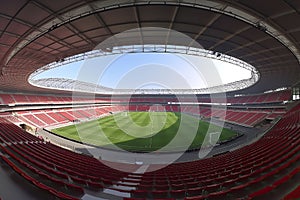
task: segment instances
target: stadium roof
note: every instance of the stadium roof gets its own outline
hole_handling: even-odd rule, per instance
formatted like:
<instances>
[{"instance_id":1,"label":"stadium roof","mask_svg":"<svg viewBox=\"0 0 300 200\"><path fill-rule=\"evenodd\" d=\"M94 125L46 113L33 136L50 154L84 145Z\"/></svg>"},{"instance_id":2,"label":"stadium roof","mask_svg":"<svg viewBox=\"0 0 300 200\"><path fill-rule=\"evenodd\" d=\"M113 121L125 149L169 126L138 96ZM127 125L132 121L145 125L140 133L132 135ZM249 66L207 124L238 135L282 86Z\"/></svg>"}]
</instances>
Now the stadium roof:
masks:
<instances>
[{"instance_id":1,"label":"stadium roof","mask_svg":"<svg viewBox=\"0 0 300 200\"><path fill-rule=\"evenodd\" d=\"M54 61L58 61L66 57L92 50L95 46L113 35L133 28L152 27L169 28L184 33L197 41L206 49L223 53L243 60L253 65L259 70L261 77L255 85L243 90L242 93L257 93L272 89L291 86L300 80L300 68L299 64L300 56L300 2L293 0L279 0L265 1L257 0L235 1L175 0L156 1L116 0L95 1L67 0L62 1L54 0L5 0L1 1L0 16L0 91L37 92L46 92L51 93L56 92L32 86L26 81L30 74L39 68ZM134 44L136 40L129 40Z\"/></svg>"}]
</instances>

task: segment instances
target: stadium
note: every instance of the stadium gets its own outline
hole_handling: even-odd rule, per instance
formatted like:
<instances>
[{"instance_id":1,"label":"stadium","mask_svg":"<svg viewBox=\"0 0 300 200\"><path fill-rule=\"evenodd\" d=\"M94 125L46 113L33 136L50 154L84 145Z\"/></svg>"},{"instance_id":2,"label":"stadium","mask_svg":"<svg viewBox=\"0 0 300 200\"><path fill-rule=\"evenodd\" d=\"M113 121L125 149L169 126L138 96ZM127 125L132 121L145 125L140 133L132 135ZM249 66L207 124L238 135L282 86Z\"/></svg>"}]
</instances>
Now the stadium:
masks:
<instances>
[{"instance_id":1,"label":"stadium","mask_svg":"<svg viewBox=\"0 0 300 200\"><path fill-rule=\"evenodd\" d=\"M187 200L261 199L288 200L300 199L300 100L300 3L295 0L246 0L242 1L196 0L67 0L63 1L35 0L2 0L0 11L0 128L0 200L78 199L87 200L140 200L144 199ZM226 66L232 65L248 72L247 78L240 77L236 68L232 71L219 69L216 62ZM225 82L225 73L237 80ZM69 72L57 72L67 66L72 66ZM55 71L50 77L43 75ZM76 74L72 78L65 75Z\"/></svg>"}]
</instances>

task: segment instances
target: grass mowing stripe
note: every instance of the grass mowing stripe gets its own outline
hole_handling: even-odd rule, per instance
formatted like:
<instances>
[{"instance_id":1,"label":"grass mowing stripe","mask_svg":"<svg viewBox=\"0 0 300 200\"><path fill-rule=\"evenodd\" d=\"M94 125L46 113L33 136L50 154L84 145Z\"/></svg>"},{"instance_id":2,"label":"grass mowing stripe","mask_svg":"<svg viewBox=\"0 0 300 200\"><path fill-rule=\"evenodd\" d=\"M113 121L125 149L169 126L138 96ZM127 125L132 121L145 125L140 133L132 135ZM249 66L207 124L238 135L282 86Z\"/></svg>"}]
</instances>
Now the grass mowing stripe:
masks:
<instances>
[{"instance_id":1,"label":"grass mowing stripe","mask_svg":"<svg viewBox=\"0 0 300 200\"><path fill-rule=\"evenodd\" d=\"M199 128L191 146L193 148L201 146L209 125L207 122L200 121L195 117L184 114L168 112L164 113L157 112L153 113L145 112L128 112L127 116L123 113L118 113L88 122L84 122L80 124L54 129L53 132L79 141L83 137L85 142L101 146L111 146L110 142L126 150L133 151L145 151L150 152L159 149L171 141L175 143L169 148L175 150L179 148L184 144L193 139L191 133L195 127L195 124L199 124ZM132 137L134 136L129 135L120 129L119 125L127 127L131 127L132 120L138 128L139 132L134 133L134 135L139 135L143 138ZM220 140L226 140L237 133L227 129L223 129ZM179 124L183 131L183 137L178 140L173 141L174 137L178 130ZM159 132L154 135L148 135L154 132L152 130L159 130ZM212 131L219 129L214 126L216 125L211 125ZM143 132L141 127L150 128L151 130L145 130ZM102 134L97 126L101 126L103 132ZM181 123L181 119L184 119L183 123ZM80 133L80 138L78 135L78 130ZM115 123L117 119L119 123ZM164 117L167 117L165 122ZM162 130L157 129L162 127Z\"/></svg>"}]
</instances>

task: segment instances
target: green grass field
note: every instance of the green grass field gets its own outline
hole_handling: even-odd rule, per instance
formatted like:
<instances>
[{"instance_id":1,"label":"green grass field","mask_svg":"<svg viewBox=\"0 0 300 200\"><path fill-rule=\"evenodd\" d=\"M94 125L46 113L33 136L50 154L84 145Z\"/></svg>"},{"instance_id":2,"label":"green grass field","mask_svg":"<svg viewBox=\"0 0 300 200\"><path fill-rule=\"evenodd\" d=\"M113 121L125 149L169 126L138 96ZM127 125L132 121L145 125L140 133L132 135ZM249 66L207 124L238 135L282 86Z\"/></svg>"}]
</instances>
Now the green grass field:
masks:
<instances>
[{"instance_id":1,"label":"green grass field","mask_svg":"<svg viewBox=\"0 0 300 200\"><path fill-rule=\"evenodd\" d=\"M165 112L130 112L126 113L119 113L91 121L59 128L52 130L56 134L78 141L98 146L110 148L121 148L128 151L137 151L150 152L166 147L162 151L166 150L167 151L192 149L200 147L204 141L205 135L208 131L209 123L200 120L192 116L179 113ZM211 124L209 132L219 132L222 130L219 141L223 141L234 137L238 134L228 129L222 129L221 128Z\"/></svg>"}]
</instances>

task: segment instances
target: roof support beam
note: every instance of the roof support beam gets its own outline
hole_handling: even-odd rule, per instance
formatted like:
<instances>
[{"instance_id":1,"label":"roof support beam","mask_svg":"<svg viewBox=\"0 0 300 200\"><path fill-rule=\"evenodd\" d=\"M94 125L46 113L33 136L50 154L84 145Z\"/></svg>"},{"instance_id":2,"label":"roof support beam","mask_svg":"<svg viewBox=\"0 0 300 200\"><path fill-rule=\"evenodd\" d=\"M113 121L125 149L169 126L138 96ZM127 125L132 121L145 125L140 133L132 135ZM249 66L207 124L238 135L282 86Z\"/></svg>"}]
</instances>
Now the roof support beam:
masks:
<instances>
[{"instance_id":1,"label":"roof support beam","mask_svg":"<svg viewBox=\"0 0 300 200\"><path fill-rule=\"evenodd\" d=\"M211 50L215 49L216 47L221 45L225 42L229 40L239 34L251 28L249 27L251 26L246 26L248 27L245 27L228 36L226 37L222 40L220 40L220 41L209 48Z\"/></svg>"}]
</instances>

